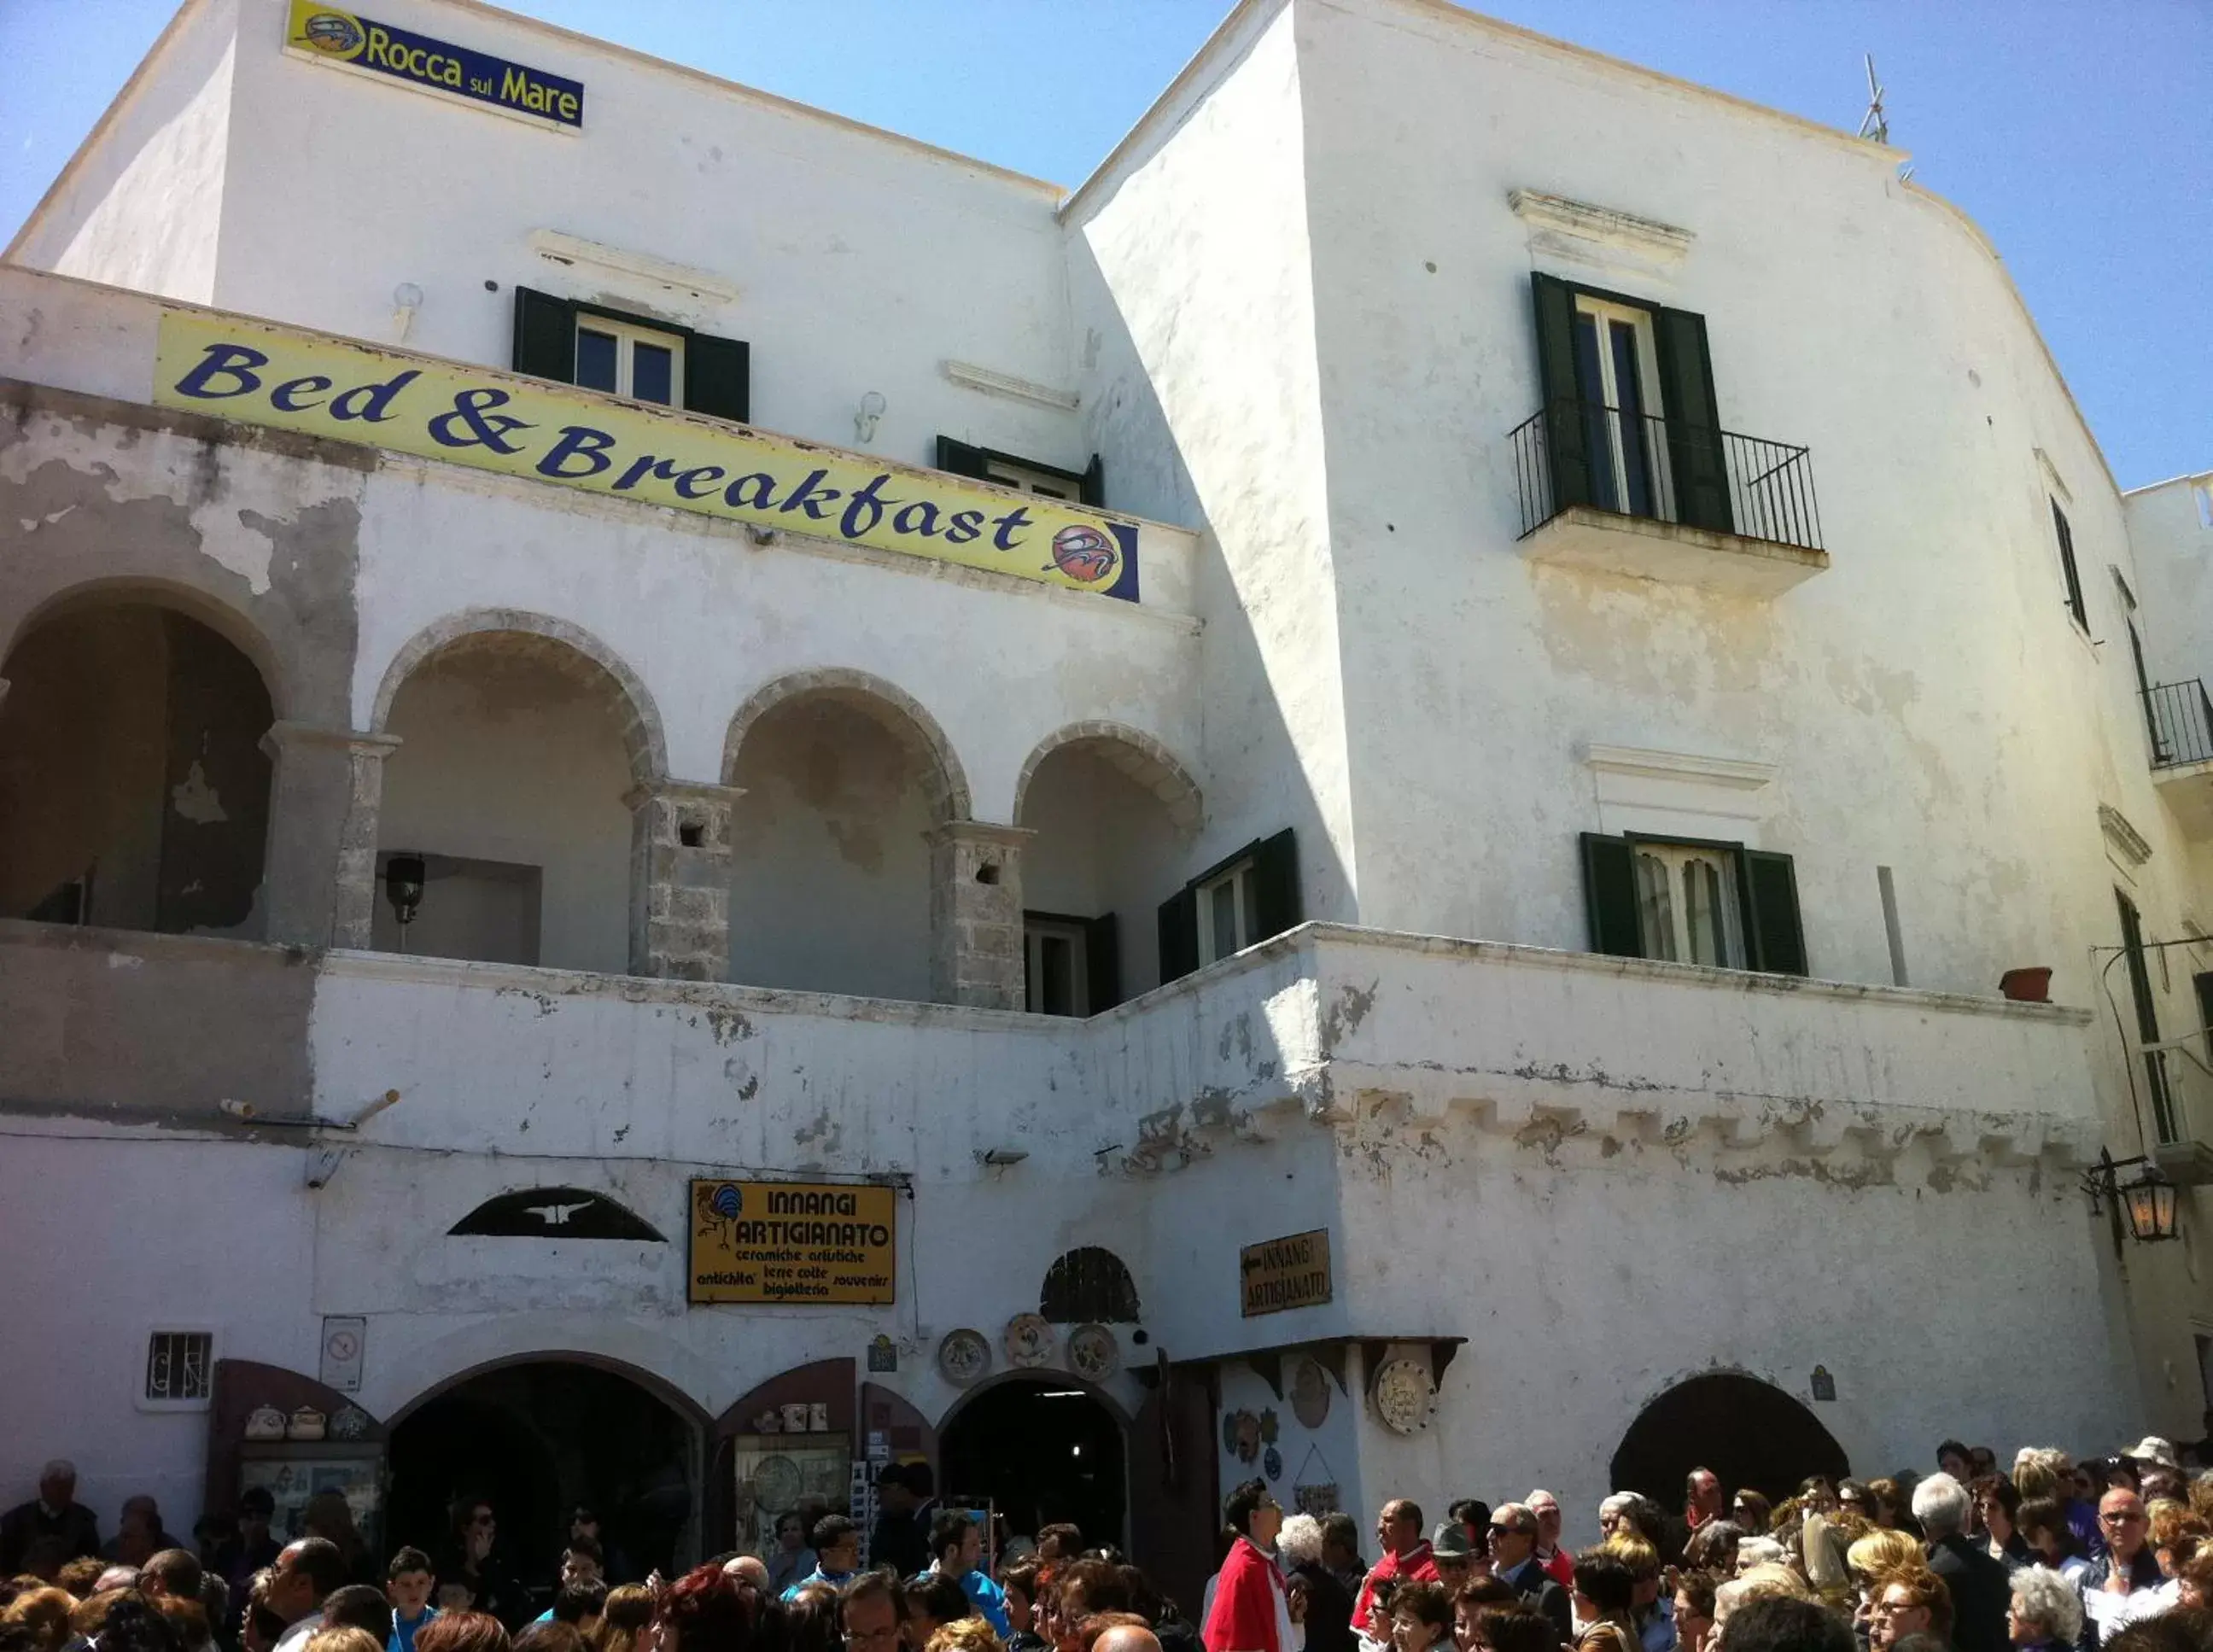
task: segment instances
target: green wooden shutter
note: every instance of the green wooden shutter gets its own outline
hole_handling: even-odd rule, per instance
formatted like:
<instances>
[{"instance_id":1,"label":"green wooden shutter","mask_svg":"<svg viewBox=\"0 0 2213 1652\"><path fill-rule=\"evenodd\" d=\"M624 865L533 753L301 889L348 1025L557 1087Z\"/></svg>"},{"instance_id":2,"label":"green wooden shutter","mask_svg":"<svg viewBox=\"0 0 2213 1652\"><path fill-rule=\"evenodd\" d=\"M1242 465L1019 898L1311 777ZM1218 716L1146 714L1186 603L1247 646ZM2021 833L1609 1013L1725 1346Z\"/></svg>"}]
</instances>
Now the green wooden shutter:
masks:
<instances>
[{"instance_id":1,"label":"green wooden shutter","mask_svg":"<svg viewBox=\"0 0 2213 1652\"><path fill-rule=\"evenodd\" d=\"M1253 881L1254 942L1264 940L1298 926L1302 918L1302 905L1294 832L1287 828L1254 845Z\"/></svg>"},{"instance_id":2,"label":"green wooden shutter","mask_svg":"<svg viewBox=\"0 0 2213 1652\"><path fill-rule=\"evenodd\" d=\"M1574 290L1567 283L1542 273L1533 274L1539 375L1552 485L1551 513L1592 502L1594 495L1588 445L1588 435L1576 369L1574 336Z\"/></svg>"},{"instance_id":3,"label":"green wooden shutter","mask_svg":"<svg viewBox=\"0 0 2213 1652\"><path fill-rule=\"evenodd\" d=\"M1161 980L1162 984L1192 972L1198 967L1198 913L1196 888L1187 886L1160 905L1157 915L1157 926Z\"/></svg>"},{"instance_id":4,"label":"green wooden shutter","mask_svg":"<svg viewBox=\"0 0 2213 1652\"><path fill-rule=\"evenodd\" d=\"M1789 855L1751 850L1740 851L1749 966L1761 972L1806 976L1808 970L1792 858Z\"/></svg>"},{"instance_id":5,"label":"green wooden shutter","mask_svg":"<svg viewBox=\"0 0 2213 1652\"><path fill-rule=\"evenodd\" d=\"M575 357L576 307L569 302L536 290L519 287L515 290L514 332L511 365L515 372L566 383L575 382Z\"/></svg>"},{"instance_id":6,"label":"green wooden shutter","mask_svg":"<svg viewBox=\"0 0 2213 1652\"><path fill-rule=\"evenodd\" d=\"M1585 832L1581 837L1589 943L1593 952L1625 957L1643 956L1632 847L1625 838Z\"/></svg>"},{"instance_id":7,"label":"green wooden shutter","mask_svg":"<svg viewBox=\"0 0 2213 1652\"><path fill-rule=\"evenodd\" d=\"M1119 940L1115 915L1111 913L1085 921L1088 1002L1084 1013L1095 1015L1123 1001L1119 978Z\"/></svg>"},{"instance_id":8,"label":"green wooden shutter","mask_svg":"<svg viewBox=\"0 0 2213 1652\"><path fill-rule=\"evenodd\" d=\"M1100 455L1094 454L1082 475L1080 486L1080 502L1087 505L1101 506L1105 504L1103 478L1103 462Z\"/></svg>"},{"instance_id":9,"label":"green wooden shutter","mask_svg":"<svg viewBox=\"0 0 2213 1652\"><path fill-rule=\"evenodd\" d=\"M937 437L936 468L954 474L981 479L987 477L985 455L981 448L942 435Z\"/></svg>"},{"instance_id":10,"label":"green wooden shutter","mask_svg":"<svg viewBox=\"0 0 2213 1652\"><path fill-rule=\"evenodd\" d=\"M694 332L686 338L683 396L685 410L741 423L747 422L749 415L749 346L746 342Z\"/></svg>"},{"instance_id":11,"label":"green wooden shutter","mask_svg":"<svg viewBox=\"0 0 2213 1652\"><path fill-rule=\"evenodd\" d=\"M1677 521L1726 533L1735 531L1704 319L1697 314L1655 307L1652 315Z\"/></svg>"}]
</instances>

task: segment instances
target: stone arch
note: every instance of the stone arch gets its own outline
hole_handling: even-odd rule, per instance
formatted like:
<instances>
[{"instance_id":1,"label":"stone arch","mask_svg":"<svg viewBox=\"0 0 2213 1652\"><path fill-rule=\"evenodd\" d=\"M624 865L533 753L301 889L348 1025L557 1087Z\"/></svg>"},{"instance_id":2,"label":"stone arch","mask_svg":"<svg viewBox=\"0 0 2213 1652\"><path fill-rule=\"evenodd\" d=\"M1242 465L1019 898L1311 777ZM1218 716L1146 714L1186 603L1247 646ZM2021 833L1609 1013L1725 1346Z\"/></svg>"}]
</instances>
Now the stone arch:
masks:
<instances>
[{"instance_id":1,"label":"stone arch","mask_svg":"<svg viewBox=\"0 0 2213 1652\"><path fill-rule=\"evenodd\" d=\"M484 1375L511 1367L546 1363L569 1363L603 1371L622 1378L649 1393L686 1421L703 1429L712 1428L714 1418L699 1401L665 1375L637 1364L598 1351L578 1349L549 1348L504 1354L481 1360L436 1380L395 1408L383 1423L387 1435L425 1404Z\"/></svg>"},{"instance_id":2,"label":"stone arch","mask_svg":"<svg viewBox=\"0 0 2213 1652\"><path fill-rule=\"evenodd\" d=\"M444 617L417 633L393 655L380 683L371 711L369 733L385 734L400 688L429 661L467 650L497 649L511 657L527 657L603 695L618 720L635 781L643 783L669 774L667 742L656 704L641 679L610 647L584 628L558 618L516 609L477 608Z\"/></svg>"},{"instance_id":3,"label":"stone arch","mask_svg":"<svg viewBox=\"0 0 2213 1652\"><path fill-rule=\"evenodd\" d=\"M1070 724L1049 735L1033 750L1021 768L1015 785L1012 818L1019 824L1031 782L1046 759L1064 747L1080 746L1090 751L1159 799L1180 832L1195 832L1203 814L1203 795L1186 766L1161 741L1125 725L1109 721L1086 721Z\"/></svg>"},{"instance_id":4,"label":"stone arch","mask_svg":"<svg viewBox=\"0 0 2213 1652\"><path fill-rule=\"evenodd\" d=\"M856 669L832 667L800 671L773 680L755 691L734 713L724 741L721 780L733 785L744 741L760 719L774 708L805 695L822 695L855 706L873 714L912 756L922 773L934 818L939 821L972 819L972 791L955 750L935 716L916 699L885 680ZM885 708L898 715L887 718L880 715Z\"/></svg>"},{"instance_id":5,"label":"stone arch","mask_svg":"<svg viewBox=\"0 0 2213 1652\"><path fill-rule=\"evenodd\" d=\"M44 625L84 609L113 604L139 603L171 609L208 627L244 655L260 674L277 722L294 716L294 689L279 654L260 626L245 613L216 595L191 585L153 577L121 576L84 581L56 591L23 613L9 635L0 640L0 679L3 679L6 661L21 643Z\"/></svg>"}]
</instances>

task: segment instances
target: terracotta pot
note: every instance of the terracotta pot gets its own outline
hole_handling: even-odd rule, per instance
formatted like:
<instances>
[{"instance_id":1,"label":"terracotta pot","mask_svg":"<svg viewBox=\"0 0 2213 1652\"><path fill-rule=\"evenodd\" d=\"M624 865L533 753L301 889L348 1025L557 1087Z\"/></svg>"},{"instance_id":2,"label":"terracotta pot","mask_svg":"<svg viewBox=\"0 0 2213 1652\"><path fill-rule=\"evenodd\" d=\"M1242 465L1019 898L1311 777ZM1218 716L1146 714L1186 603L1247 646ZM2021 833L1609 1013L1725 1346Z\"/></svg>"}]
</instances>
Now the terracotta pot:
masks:
<instances>
[{"instance_id":1,"label":"terracotta pot","mask_svg":"<svg viewBox=\"0 0 2213 1652\"><path fill-rule=\"evenodd\" d=\"M2043 1003L2049 1002L2049 991L2052 968L2046 966L2012 968L2004 972L1999 984L2001 993L2008 999L2018 1002Z\"/></svg>"}]
</instances>

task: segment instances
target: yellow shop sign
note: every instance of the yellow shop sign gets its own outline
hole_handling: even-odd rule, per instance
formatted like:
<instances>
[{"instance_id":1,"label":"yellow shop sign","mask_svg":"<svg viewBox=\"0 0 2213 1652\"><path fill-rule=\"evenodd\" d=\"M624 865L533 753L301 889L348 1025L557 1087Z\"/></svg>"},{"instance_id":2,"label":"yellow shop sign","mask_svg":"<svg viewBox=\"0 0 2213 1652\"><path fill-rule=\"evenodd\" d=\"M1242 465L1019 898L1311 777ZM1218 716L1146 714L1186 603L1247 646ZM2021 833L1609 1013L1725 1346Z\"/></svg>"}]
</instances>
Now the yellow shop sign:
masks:
<instances>
[{"instance_id":1,"label":"yellow shop sign","mask_svg":"<svg viewBox=\"0 0 2213 1652\"><path fill-rule=\"evenodd\" d=\"M889 1304L894 1301L896 1189L881 1186L697 1180L691 1182L690 1300L696 1303Z\"/></svg>"},{"instance_id":2,"label":"yellow shop sign","mask_svg":"<svg viewBox=\"0 0 2213 1652\"><path fill-rule=\"evenodd\" d=\"M728 423L616 399L588 391L204 312L168 309L162 314L154 399L156 405L387 449L767 527L948 562L1131 601L1138 600L1139 528L1081 508L978 487L937 472L901 468Z\"/></svg>"}]
</instances>

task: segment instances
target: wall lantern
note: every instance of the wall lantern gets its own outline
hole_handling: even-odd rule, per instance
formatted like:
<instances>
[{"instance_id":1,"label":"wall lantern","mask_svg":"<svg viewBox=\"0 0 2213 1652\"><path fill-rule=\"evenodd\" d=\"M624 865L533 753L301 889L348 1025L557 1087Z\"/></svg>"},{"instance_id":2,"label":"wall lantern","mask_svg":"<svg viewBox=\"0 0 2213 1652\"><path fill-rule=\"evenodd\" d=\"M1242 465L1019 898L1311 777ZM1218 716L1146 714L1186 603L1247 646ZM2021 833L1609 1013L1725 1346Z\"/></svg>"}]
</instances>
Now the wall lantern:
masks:
<instances>
[{"instance_id":1,"label":"wall lantern","mask_svg":"<svg viewBox=\"0 0 2213 1652\"><path fill-rule=\"evenodd\" d=\"M424 859L421 855L396 853L387 857L385 871L385 893L403 932L414 921L422 901L427 874Z\"/></svg>"},{"instance_id":2,"label":"wall lantern","mask_svg":"<svg viewBox=\"0 0 2213 1652\"><path fill-rule=\"evenodd\" d=\"M2143 1155L2115 1161L2108 1150L2101 1150L2100 1163L2084 1173L2081 1186L2091 1200L2093 1214L2099 1212L2103 1200L2112 1199L2118 1212L2126 1217L2131 1235L2140 1243L2156 1243L2177 1238L2177 1188ZM2124 1183L2120 1173L2137 1170L2142 1168Z\"/></svg>"}]
</instances>

